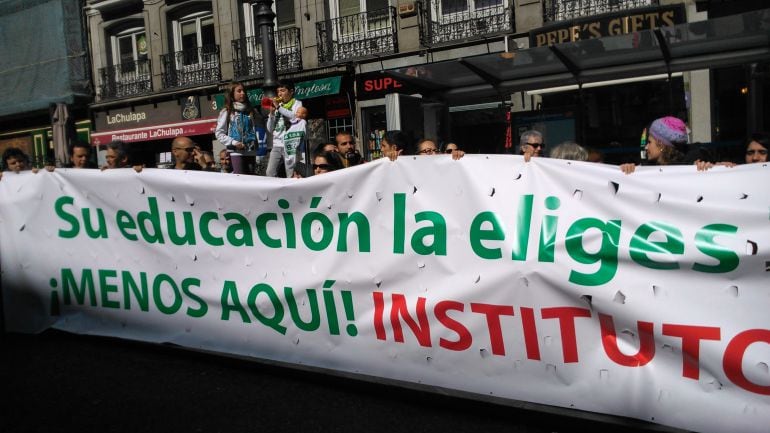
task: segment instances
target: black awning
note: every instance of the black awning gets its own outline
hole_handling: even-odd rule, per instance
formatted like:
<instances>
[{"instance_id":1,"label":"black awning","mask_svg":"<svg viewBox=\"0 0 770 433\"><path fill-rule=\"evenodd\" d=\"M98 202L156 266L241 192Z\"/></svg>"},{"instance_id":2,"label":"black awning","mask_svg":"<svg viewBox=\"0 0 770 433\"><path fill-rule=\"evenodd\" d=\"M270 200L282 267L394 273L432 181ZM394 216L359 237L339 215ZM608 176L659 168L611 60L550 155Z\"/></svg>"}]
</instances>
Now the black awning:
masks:
<instances>
[{"instance_id":1,"label":"black awning","mask_svg":"<svg viewBox=\"0 0 770 433\"><path fill-rule=\"evenodd\" d=\"M509 95L514 92L627 78L730 66L770 60L770 8L758 11L616 36L599 38L526 49L508 53L497 53L433 63L429 63L385 71L394 77L425 89L425 93L449 101L464 101Z\"/></svg>"}]
</instances>

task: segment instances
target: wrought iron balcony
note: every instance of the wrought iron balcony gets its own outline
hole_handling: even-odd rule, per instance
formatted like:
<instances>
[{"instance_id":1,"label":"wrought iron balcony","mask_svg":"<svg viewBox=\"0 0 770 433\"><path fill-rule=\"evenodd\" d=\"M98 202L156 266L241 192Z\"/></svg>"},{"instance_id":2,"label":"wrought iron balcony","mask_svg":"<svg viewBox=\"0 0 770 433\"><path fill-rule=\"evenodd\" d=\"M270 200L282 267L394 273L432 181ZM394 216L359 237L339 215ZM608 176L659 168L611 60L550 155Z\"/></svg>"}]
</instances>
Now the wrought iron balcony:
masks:
<instances>
[{"instance_id":1,"label":"wrought iron balcony","mask_svg":"<svg viewBox=\"0 0 770 433\"><path fill-rule=\"evenodd\" d=\"M659 4L659 0L544 0L544 22L549 22L567 20L585 16L589 16L618 11L649 6L655 6Z\"/></svg>"},{"instance_id":2,"label":"wrought iron balcony","mask_svg":"<svg viewBox=\"0 0 770 433\"><path fill-rule=\"evenodd\" d=\"M99 69L99 91L101 99L108 99L119 98L143 94L152 92L151 71L150 60L146 59L144 60L125 62L120 64Z\"/></svg>"},{"instance_id":3,"label":"wrought iron balcony","mask_svg":"<svg viewBox=\"0 0 770 433\"><path fill-rule=\"evenodd\" d=\"M326 64L381 54L396 53L398 49L396 18L396 11L394 7L341 17L316 23L318 46L319 63Z\"/></svg>"},{"instance_id":4,"label":"wrought iron balcony","mask_svg":"<svg viewBox=\"0 0 770 433\"><path fill-rule=\"evenodd\" d=\"M263 56L259 37L255 36L232 41L234 70L235 78L260 77L264 75L263 66ZM278 72L290 72L302 70L300 33L298 28L279 29L275 34L276 56L276 65Z\"/></svg>"},{"instance_id":5,"label":"wrought iron balcony","mask_svg":"<svg viewBox=\"0 0 770 433\"><path fill-rule=\"evenodd\" d=\"M219 45L208 45L200 47L161 55L162 69L162 84L164 88L184 87L188 86L209 84L218 82L221 78L219 51Z\"/></svg>"},{"instance_id":6,"label":"wrought iron balcony","mask_svg":"<svg viewBox=\"0 0 770 433\"><path fill-rule=\"evenodd\" d=\"M514 14L511 0L507 4L502 0L476 0L472 2L468 0L426 0L418 2L420 42L424 46L428 47L456 41L479 39L500 34L513 32L514 27Z\"/></svg>"}]
</instances>

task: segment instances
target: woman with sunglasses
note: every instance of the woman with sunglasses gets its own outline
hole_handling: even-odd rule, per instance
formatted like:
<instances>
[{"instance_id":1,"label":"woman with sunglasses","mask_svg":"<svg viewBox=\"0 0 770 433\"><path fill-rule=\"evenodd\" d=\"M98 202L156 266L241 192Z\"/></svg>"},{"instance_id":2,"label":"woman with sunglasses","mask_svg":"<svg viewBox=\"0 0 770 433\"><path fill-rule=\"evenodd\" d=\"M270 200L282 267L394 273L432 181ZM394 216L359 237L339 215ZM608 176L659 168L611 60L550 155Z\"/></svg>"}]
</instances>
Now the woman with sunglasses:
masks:
<instances>
[{"instance_id":1,"label":"woman with sunglasses","mask_svg":"<svg viewBox=\"0 0 770 433\"><path fill-rule=\"evenodd\" d=\"M529 161L529 157L539 157L543 156L545 147L543 134L536 130L528 130L521 134L520 138L519 153L524 156L526 161Z\"/></svg>"},{"instance_id":2,"label":"woman with sunglasses","mask_svg":"<svg viewBox=\"0 0 770 433\"><path fill-rule=\"evenodd\" d=\"M318 175L341 169L344 167L342 159L338 152L327 152L323 151L315 156L313 162L313 166L314 175Z\"/></svg>"},{"instance_id":3,"label":"woman with sunglasses","mask_svg":"<svg viewBox=\"0 0 770 433\"><path fill-rule=\"evenodd\" d=\"M461 158L465 154L463 150L461 150L457 144L452 142L445 144L444 153L447 154L451 154L453 159L457 160Z\"/></svg>"},{"instance_id":4,"label":"woman with sunglasses","mask_svg":"<svg viewBox=\"0 0 770 433\"><path fill-rule=\"evenodd\" d=\"M419 141L417 145L417 155L436 155L440 154L438 147L434 141L430 139L424 139ZM450 150L446 154L451 154L453 159L457 160L464 156L464 152L460 150L454 149L456 150Z\"/></svg>"}]
</instances>

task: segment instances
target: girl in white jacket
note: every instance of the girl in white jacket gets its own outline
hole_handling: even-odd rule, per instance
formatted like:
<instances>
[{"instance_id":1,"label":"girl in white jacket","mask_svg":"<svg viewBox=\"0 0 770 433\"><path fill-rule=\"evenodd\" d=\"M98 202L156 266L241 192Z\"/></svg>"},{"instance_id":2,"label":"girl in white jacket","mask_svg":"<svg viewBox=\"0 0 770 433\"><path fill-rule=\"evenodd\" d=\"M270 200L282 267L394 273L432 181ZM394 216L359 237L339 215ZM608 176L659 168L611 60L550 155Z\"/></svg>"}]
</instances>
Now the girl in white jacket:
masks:
<instances>
[{"instance_id":1,"label":"girl in white jacket","mask_svg":"<svg viewBox=\"0 0 770 433\"><path fill-rule=\"evenodd\" d=\"M225 94L225 106L219 115L215 131L216 138L222 143L229 152L234 173L242 173L241 152L256 150L257 144L257 128L264 125L262 118L250 103L243 84L233 82L227 86L227 90Z\"/></svg>"}]
</instances>

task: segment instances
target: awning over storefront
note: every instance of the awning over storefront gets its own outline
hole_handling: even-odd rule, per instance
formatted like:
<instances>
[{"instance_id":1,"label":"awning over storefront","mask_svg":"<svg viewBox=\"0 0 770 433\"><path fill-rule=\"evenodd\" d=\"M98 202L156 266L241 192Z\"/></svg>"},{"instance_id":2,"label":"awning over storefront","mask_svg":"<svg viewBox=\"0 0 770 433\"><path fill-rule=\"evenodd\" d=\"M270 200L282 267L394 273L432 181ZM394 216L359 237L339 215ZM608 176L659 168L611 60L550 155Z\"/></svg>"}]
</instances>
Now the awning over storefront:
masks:
<instances>
[{"instance_id":1,"label":"awning over storefront","mask_svg":"<svg viewBox=\"0 0 770 433\"><path fill-rule=\"evenodd\" d=\"M171 139L181 135L187 136L213 134L216 124L217 118L211 118L192 121L150 126L145 127L92 133L91 138L91 144L95 146L106 144L114 140L121 140L125 142L137 142L167 139Z\"/></svg>"},{"instance_id":2,"label":"awning over storefront","mask_svg":"<svg viewBox=\"0 0 770 433\"><path fill-rule=\"evenodd\" d=\"M615 36L583 40L504 53L496 53L435 63L429 63L385 71L383 73L423 89L425 94L450 102L499 97L507 98L513 92L569 85L582 85L588 83L651 75L730 66L770 60L770 8L748 13Z\"/></svg>"}]
</instances>

